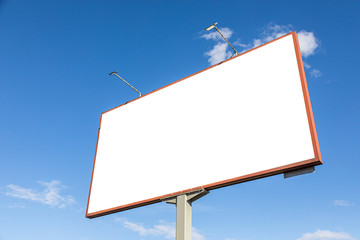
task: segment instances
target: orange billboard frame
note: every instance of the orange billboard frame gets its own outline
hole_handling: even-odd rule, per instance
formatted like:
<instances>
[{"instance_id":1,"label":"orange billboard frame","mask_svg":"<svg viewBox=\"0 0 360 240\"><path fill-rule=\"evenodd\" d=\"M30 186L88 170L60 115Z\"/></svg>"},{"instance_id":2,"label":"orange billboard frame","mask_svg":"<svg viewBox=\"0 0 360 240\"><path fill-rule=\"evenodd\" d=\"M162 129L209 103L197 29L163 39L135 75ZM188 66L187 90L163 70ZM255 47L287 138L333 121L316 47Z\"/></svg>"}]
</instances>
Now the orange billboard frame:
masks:
<instances>
[{"instance_id":1,"label":"orange billboard frame","mask_svg":"<svg viewBox=\"0 0 360 240\"><path fill-rule=\"evenodd\" d=\"M294 31L279 38L259 46L246 52L244 52L234 57L214 65L191 75L174 82L147 94L114 108L102 113L101 115L98 134L91 180L88 201L86 212L86 218L93 218L130 209L155 203L160 202L164 199L173 196L201 189L211 190L240 183L275 175L322 164L322 160L317 136L313 114L306 80L299 43L297 36ZM109 112L133 102L146 97L172 85L177 83L222 64L233 60L255 50L290 35L292 35L300 78L303 96L305 104L307 118L315 157L291 164L245 175L213 183L163 195L128 204L90 213L88 212L95 167L99 141L101 124L103 114Z\"/></svg>"}]
</instances>

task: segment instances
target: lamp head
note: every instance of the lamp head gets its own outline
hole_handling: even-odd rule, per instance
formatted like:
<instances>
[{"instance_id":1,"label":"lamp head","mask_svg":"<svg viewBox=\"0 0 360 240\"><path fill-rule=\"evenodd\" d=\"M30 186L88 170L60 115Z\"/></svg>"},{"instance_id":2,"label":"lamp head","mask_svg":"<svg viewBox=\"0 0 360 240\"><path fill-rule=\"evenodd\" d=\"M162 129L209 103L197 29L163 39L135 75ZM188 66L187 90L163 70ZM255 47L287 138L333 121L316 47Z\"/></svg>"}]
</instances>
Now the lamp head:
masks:
<instances>
[{"instance_id":1,"label":"lamp head","mask_svg":"<svg viewBox=\"0 0 360 240\"><path fill-rule=\"evenodd\" d=\"M113 75L117 73L117 71L114 71L109 74L109 75Z\"/></svg>"},{"instance_id":2,"label":"lamp head","mask_svg":"<svg viewBox=\"0 0 360 240\"><path fill-rule=\"evenodd\" d=\"M213 24L205 29L207 31L208 31L214 28L216 24L217 26L218 23L217 22Z\"/></svg>"}]
</instances>

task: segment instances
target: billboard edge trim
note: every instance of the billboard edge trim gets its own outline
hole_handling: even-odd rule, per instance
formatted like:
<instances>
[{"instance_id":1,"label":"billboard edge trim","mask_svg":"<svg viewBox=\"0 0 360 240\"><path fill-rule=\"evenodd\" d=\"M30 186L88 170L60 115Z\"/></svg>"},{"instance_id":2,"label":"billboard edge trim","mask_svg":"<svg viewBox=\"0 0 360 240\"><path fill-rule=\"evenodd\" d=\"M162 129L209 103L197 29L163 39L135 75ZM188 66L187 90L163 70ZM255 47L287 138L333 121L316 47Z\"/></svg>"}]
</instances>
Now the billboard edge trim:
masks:
<instances>
[{"instance_id":1,"label":"billboard edge trim","mask_svg":"<svg viewBox=\"0 0 360 240\"><path fill-rule=\"evenodd\" d=\"M296 170L307 167L320 165L323 163L319 159L314 158L294 163L278 167L266 170L245 175L221 181L180 191L148 199L137 202L116 207L92 213L86 213L86 218L94 218L110 214L127 210L156 203L161 202L162 199L167 198L181 194L190 192L202 189L209 190L213 190L219 188L250 181L272 176L291 171Z\"/></svg>"}]
</instances>

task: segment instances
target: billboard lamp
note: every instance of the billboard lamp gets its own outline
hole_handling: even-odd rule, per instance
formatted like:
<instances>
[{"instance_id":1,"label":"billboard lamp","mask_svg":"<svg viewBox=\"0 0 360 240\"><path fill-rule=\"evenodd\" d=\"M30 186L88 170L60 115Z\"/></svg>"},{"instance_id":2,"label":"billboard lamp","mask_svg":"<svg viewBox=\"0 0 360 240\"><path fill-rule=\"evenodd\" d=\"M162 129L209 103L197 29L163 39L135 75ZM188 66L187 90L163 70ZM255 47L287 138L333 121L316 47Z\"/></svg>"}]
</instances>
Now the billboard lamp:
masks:
<instances>
[{"instance_id":1,"label":"billboard lamp","mask_svg":"<svg viewBox=\"0 0 360 240\"><path fill-rule=\"evenodd\" d=\"M234 51L236 56L237 54L238 56L238 52L236 50L230 43L226 38L220 31L216 26L218 24L217 22L211 25L204 30L209 31L214 28L217 30L217 31L222 37L230 46Z\"/></svg>"},{"instance_id":2,"label":"billboard lamp","mask_svg":"<svg viewBox=\"0 0 360 240\"><path fill-rule=\"evenodd\" d=\"M130 84L122 78L117 74L117 71L114 71L109 74L110 76L114 75L116 76L129 86L138 93L139 93L139 97L143 96L142 95L141 93Z\"/></svg>"}]
</instances>

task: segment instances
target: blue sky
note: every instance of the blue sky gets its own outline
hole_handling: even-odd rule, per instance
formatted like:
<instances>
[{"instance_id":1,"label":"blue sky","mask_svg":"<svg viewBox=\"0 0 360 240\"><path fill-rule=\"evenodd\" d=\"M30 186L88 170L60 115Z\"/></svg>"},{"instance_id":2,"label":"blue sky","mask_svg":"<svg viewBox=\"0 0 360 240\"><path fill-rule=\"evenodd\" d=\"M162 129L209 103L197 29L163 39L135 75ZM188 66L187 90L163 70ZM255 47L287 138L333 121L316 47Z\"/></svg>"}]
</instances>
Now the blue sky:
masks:
<instances>
[{"instance_id":1,"label":"blue sky","mask_svg":"<svg viewBox=\"0 0 360 240\"><path fill-rule=\"evenodd\" d=\"M232 55L230 49L214 35L208 35L203 29L216 21L239 52L246 50L289 31L295 30L304 37L301 43L307 79L324 166L317 167L315 173L288 179L280 175L213 191L193 204L193 240L253 240L292 239L301 240L360 239L360 183L359 142L360 98L359 41L360 1L106 1L4 1L0 2L0 131L0 240L35 239L68 239L85 240L108 239L173 239L176 207L160 203L95 219L85 219L85 213L96 142L100 113L137 97L137 93L107 74L115 70L142 92L146 93L201 70Z\"/></svg>"}]
</instances>

